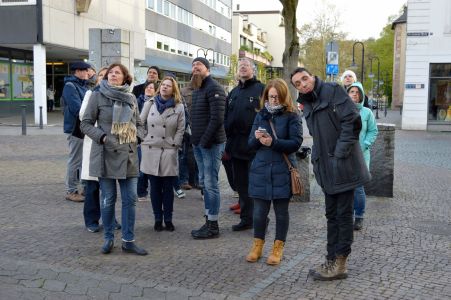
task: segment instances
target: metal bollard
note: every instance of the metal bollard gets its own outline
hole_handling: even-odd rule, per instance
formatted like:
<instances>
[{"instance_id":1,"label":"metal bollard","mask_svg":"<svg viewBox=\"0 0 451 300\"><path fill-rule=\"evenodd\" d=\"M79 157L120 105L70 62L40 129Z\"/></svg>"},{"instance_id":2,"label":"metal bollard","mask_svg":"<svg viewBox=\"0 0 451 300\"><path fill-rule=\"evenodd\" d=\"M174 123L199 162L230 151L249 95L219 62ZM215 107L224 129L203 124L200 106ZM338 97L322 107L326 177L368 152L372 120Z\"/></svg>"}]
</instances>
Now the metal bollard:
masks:
<instances>
[{"instance_id":1,"label":"metal bollard","mask_svg":"<svg viewBox=\"0 0 451 300\"><path fill-rule=\"evenodd\" d=\"M42 108L44 107L40 106L39 105L40 114L39 125L39 129L43 129L43 121Z\"/></svg>"},{"instance_id":2,"label":"metal bollard","mask_svg":"<svg viewBox=\"0 0 451 300\"><path fill-rule=\"evenodd\" d=\"M27 132L26 127L26 107L28 106L24 105L21 105L22 109L22 135L26 135Z\"/></svg>"}]
</instances>

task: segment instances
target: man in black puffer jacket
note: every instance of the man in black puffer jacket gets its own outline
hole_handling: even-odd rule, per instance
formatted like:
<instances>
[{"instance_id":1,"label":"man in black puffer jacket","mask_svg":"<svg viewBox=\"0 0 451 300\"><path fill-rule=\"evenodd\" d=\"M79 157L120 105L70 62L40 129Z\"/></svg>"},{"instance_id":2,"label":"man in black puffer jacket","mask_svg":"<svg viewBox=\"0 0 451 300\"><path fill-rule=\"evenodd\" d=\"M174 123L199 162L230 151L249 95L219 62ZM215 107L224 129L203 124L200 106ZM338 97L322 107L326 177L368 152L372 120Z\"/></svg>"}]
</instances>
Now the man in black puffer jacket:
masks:
<instances>
[{"instance_id":1,"label":"man in black puffer jacket","mask_svg":"<svg viewBox=\"0 0 451 300\"><path fill-rule=\"evenodd\" d=\"M218 82L211 78L209 70L210 68L208 60L202 57L198 57L193 60L192 67L192 83L194 90L192 95L191 118L191 126L192 132L191 141L193 145L194 155L198 166L199 174L199 184L203 191L205 208L206 222L200 229L191 231L194 239L206 239L218 237L219 233L218 221L220 202L219 179L219 171L221 163L221 158L224 151L226 137L224 127L225 97L225 92Z\"/></svg>"},{"instance_id":2,"label":"man in black puffer jacket","mask_svg":"<svg viewBox=\"0 0 451 300\"><path fill-rule=\"evenodd\" d=\"M240 213L240 223L232 226L232 231L239 231L253 228L253 200L248 196L249 172L250 165L255 155L255 151L249 150L247 141L256 115L259 108L260 98L266 86L256 79L254 75L255 64L247 58L239 59L238 67L239 83L228 95L226 104L225 127L227 136L226 151L231 156L232 161L234 184L239 195Z\"/></svg>"}]
</instances>

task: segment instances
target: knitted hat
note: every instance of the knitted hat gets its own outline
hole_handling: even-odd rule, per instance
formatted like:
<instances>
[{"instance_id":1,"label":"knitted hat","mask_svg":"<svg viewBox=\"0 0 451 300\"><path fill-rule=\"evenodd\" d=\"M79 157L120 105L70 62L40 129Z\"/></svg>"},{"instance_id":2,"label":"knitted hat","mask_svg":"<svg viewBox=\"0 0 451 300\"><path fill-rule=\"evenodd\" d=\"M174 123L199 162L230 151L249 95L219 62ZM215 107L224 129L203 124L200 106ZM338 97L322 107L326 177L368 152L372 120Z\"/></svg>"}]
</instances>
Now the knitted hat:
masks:
<instances>
[{"instance_id":1,"label":"knitted hat","mask_svg":"<svg viewBox=\"0 0 451 300\"><path fill-rule=\"evenodd\" d=\"M351 70L348 70L344 71L340 79L342 83L344 79L347 75L353 77L354 82L358 81L357 80L356 74Z\"/></svg>"},{"instance_id":2,"label":"knitted hat","mask_svg":"<svg viewBox=\"0 0 451 300\"><path fill-rule=\"evenodd\" d=\"M204 65L205 65L207 69L210 69L210 65L208 60L206 58L202 57L197 57L193 60L192 64L193 63L197 61L200 62Z\"/></svg>"}]
</instances>

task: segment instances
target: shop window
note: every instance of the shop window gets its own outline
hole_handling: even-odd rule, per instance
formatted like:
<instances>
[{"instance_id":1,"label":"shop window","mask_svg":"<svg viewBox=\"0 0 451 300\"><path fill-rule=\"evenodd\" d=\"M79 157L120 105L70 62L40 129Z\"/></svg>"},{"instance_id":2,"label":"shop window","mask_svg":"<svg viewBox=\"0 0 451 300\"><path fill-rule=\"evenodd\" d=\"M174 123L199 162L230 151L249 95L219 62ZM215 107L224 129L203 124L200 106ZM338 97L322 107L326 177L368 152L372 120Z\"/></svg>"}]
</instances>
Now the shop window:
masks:
<instances>
[{"instance_id":1,"label":"shop window","mask_svg":"<svg viewBox=\"0 0 451 300\"><path fill-rule=\"evenodd\" d=\"M9 100L11 99L10 88L10 77L9 62L0 62L0 100Z\"/></svg>"},{"instance_id":2,"label":"shop window","mask_svg":"<svg viewBox=\"0 0 451 300\"><path fill-rule=\"evenodd\" d=\"M429 108L429 112L428 119L431 121L436 121L451 122L451 62L446 64L430 64L430 83Z\"/></svg>"},{"instance_id":3,"label":"shop window","mask_svg":"<svg viewBox=\"0 0 451 300\"><path fill-rule=\"evenodd\" d=\"M12 66L13 71L12 74L12 83L13 99L18 100L32 100L34 91L32 78L33 74L33 66L30 64L25 64L13 63Z\"/></svg>"}]
</instances>

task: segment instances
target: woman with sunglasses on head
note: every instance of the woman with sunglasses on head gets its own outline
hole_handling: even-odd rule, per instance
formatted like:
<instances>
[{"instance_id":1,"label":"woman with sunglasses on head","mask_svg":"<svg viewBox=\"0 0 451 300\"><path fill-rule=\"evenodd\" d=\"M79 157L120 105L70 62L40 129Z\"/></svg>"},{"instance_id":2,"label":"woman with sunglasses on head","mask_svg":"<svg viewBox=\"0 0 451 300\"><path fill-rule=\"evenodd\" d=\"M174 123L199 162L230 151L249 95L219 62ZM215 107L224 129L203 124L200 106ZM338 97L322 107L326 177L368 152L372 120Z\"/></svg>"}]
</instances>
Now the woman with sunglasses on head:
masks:
<instances>
[{"instance_id":1,"label":"woman with sunglasses on head","mask_svg":"<svg viewBox=\"0 0 451 300\"><path fill-rule=\"evenodd\" d=\"M134 239L135 211L137 196L138 159L137 150L138 136L143 137L143 128L139 116L136 98L130 91L130 85L133 79L127 68L123 64L115 63L110 65L106 73L106 80L101 80L99 90L93 92L82 120L81 130L93 140L90 162L89 175L99 178L101 193L101 213L104 226L104 235L105 241L101 252L107 254L112 251L114 244L114 214L117 195L116 183L119 183L122 203L122 248L123 252L141 255L147 255L147 251L137 246Z\"/></svg>"}]
</instances>

